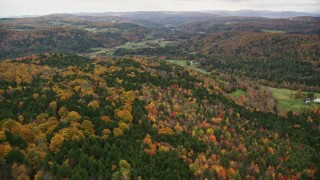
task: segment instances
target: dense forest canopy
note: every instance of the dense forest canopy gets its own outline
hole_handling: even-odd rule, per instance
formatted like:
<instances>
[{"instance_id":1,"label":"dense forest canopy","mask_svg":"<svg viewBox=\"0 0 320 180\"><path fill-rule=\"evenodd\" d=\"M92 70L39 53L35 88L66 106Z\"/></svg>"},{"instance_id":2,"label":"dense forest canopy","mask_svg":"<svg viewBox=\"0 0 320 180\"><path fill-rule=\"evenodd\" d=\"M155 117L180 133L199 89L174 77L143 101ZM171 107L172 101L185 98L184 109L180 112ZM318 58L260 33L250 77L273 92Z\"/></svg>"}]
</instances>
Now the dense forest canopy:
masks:
<instances>
[{"instance_id":1,"label":"dense forest canopy","mask_svg":"<svg viewBox=\"0 0 320 180\"><path fill-rule=\"evenodd\" d=\"M207 56L207 59L202 62L204 66L211 66L218 69L228 70L230 73L243 74L255 78L264 79L281 83L286 81L292 83L296 82L310 86L320 86L320 63L319 59L320 55L320 35L314 35L283 34L275 33L256 33L230 32L228 33L222 32L220 33L215 33L195 36L192 40L187 43L188 51L193 52L198 52Z\"/></svg>"},{"instance_id":2,"label":"dense forest canopy","mask_svg":"<svg viewBox=\"0 0 320 180\"><path fill-rule=\"evenodd\" d=\"M151 59L143 58L100 59L94 61L70 54L43 54L4 62L0 64L1 92L0 100L1 114L1 143L0 147L1 163L1 178L67 178L76 179L80 177L103 179L109 177L119 178L134 177L165 179L180 178L184 179L201 178L265 178L269 177L286 178L314 178L318 172L320 152L319 135L319 125L320 115L319 110L295 116L289 113L286 117L280 117L273 114L250 110L236 104L227 98L224 92L214 80L185 68Z\"/></svg>"}]
</instances>

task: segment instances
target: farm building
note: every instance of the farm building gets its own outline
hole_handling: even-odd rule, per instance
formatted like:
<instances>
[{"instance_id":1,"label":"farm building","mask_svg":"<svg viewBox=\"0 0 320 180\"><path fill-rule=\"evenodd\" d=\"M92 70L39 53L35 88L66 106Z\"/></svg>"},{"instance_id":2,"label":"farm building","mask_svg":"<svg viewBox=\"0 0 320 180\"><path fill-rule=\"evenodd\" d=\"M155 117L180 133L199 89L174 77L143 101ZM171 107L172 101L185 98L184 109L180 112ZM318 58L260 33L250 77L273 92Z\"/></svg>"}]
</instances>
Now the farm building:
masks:
<instances>
[{"instance_id":1,"label":"farm building","mask_svg":"<svg viewBox=\"0 0 320 180\"><path fill-rule=\"evenodd\" d=\"M304 104L306 104L311 103L311 102L310 98L306 98L304 99L303 100Z\"/></svg>"},{"instance_id":2,"label":"farm building","mask_svg":"<svg viewBox=\"0 0 320 180\"><path fill-rule=\"evenodd\" d=\"M196 64L197 64L196 61L190 60L191 61L187 61L187 65Z\"/></svg>"}]
</instances>

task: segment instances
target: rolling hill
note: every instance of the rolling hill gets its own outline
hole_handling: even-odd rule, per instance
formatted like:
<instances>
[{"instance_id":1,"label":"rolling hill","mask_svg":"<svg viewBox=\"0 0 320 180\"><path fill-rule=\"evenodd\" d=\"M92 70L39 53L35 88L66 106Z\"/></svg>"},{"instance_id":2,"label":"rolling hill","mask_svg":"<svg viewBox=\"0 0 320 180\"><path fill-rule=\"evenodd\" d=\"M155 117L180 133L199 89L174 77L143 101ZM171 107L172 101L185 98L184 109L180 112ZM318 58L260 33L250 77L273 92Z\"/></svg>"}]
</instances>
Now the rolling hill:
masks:
<instances>
[{"instance_id":1,"label":"rolling hill","mask_svg":"<svg viewBox=\"0 0 320 180\"><path fill-rule=\"evenodd\" d=\"M265 179L273 177L282 178L319 178L319 169L319 111L308 112L299 116L288 113L287 117L280 117L271 113L260 112L237 105L227 97L216 81L189 69L158 60L140 57L130 58L101 58L93 60L70 54L51 53L31 56L0 62L0 120L0 171L1 179L18 178L46 178L95 179L122 178L165 179L240 178Z\"/></svg>"}]
</instances>

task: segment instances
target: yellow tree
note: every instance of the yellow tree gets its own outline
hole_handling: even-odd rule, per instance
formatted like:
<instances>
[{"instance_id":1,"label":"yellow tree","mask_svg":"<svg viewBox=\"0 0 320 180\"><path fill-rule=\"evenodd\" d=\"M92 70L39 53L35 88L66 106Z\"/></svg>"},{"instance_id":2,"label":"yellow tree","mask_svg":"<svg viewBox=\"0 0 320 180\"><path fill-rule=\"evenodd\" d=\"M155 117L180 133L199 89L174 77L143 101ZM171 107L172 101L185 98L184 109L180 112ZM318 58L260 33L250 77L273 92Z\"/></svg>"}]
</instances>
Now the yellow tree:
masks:
<instances>
[{"instance_id":1,"label":"yellow tree","mask_svg":"<svg viewBox=\"0 0 320 180\"><path fill-rule=\"evenodd\" d=\"M169 127L167 127L159 129L159 132L157 133L161 134L172 135L173 134L173 130Z\"/></svg>"},{"instance_id":2,"label":"yellow tree","mask_svg":"<svg viewBox=\"0 0 320 180\"><path fill-rule=\"evenodd\" d=\"M51 151L56 152L60 149L61 146L63 141L64 141L64 137L59 133L55 133L53 137L50 142L50 146L49 147Z\"/></svg>"},{"instance_id":3,"label":"yellow tree","mask_svg":"<svg viewBox=\"0 0 320 180\"><path fill-rule=\"evenodd\" d=\"M109 129L105 129L102 131L102 135L101 138L104 139L108 139L111 132Z\"/></svg>"},{"instance_id":4,"label":"yellow tree","mask_svg":"<svg viewBox=\"0 0 320 180\"><path fill-rule=\"evenodd\" d=\"M5 131L0 131L0 141L2 141L6 139Z\"/></svg>"},{"instance_id":5,"label":"yellow tree","mask_svg":"<svg viewBox=\"0 0 320 180\"><path fill-rule=\"evenodd\" d=\"M78 122L81 118L81 117L78 112L74 111L70 111L72 112L69 112L67 117L69 121L74 121Z\"/></svg>"},{"instance_id":6,"label":"yellow tree","mask_svg":"<svg viewBox=\"0 0 320 180\"><path fill-rule=\"evenodd\" d=\"M95 133L94 126L91 121L85 120L82 122L82 127L85 131L86 132L92 135L96 134Z\"/></svg>"},{"instance_id":7,"label":"yellow tree","mask_svg":"<svg viewBox=\"0 0 320 180\"><path fill-rule=\"evenodd\" d=\"M120 169L116 172L113 175L114 179L116 179L129 180L131 176L131 171L132 169L129 163L125 160L121 160L120 159L119 164Z\"/></svg>"},{"instance_id":8,"label":"yellow tree","mask_svg":"<svg viewBox=\"0 0 320 180\"><path fill-rule=\"evenodd\" d=\"M3 142L5 143L0 144L0 157L4 158L12 149L12 148L8 142Z\"/></svg>"},{"instance_id":9,"label":"yellow tree","mask_svg":"<svg viewBox=\"0 0 320 180\"><path fill-rule=\"evenodd\" d=\"M183 133L184 129L180 124L179 122L175 125L174 129L177 130L175 131L181 133L182 131Z\"/></svg>"},{"instance_id":10,"label":"yellow tree","mask_svg":"<svg viewBox=\"0 0 320 180\"><path fill-rule=\"evenodd\" d=\"M119 128L123 129L121 130L125 130L129 129L129 127L126 123L122 122L119 123Z\"/></svg>"},{"instance_id":11,"label":"yellow tree","mask_svg":"<svg viewBox=\"0 0 320 180\"><path fill-rule=\"evenodd\" d=\"M123 132L121 128L115 128L113 131L114 136L117 136L115 137L123 135Z\"/></svg>"},{"instance_id":12,"label":"yellow tree","mask_svg":"<svg viewBox=\"0 0 320 180\"><path fill-rule=\"evenodd\" d=\"M49 105L49 108L55 111L57 110L57 102L56 101L52 101Z\"/></svg>"},{"instance_id":13,"label":"yellow tree","mask_svg":"<svg viewBox=\"0 0 320 180\"><path fill-rule=\"evenodd\" d=\"M119 120L130 124L131 122L132 124L133 118L132 114L128 111L126 110L122 110L116 109L115 112L115 118L116 116Z\"/></svg>"},{"instance_id":14,"label":"yellow tree","mask_svg":"<svg viewBox=\"0 0 320 180\"><path fill-rule=\"evenodd\" d=\"M68 111L66 107L61 107L58 112L58 114L60 117L61 118L66 118L68 115Z\"/></svg>"},{"instance_id":15,"label":"yellow tree","mask_svg":"<svg viewBox=\"0 0 320 180\"><path fill-rule=\"evenodd\" d=\"M98 100L94 100L90 102L87 106L88 107L95 109L99 109L100 107L100 102Z\"/></svg>"},{"instance_id":16,"label":"yellow tree","mask_svg":"<svg viewBox=\"0 0 320 180\"><path fill-rule=\"evenodd\" d=\"M3 123L1 127L1 130L8 131L9 131L14 134L18 134L22 125L18 122L13 119L7 119L3 120Z\"/></svg>"},{"instance_id":17,"label":"yellow tree","mask_svg":"<svg viewBox=\"0 0 320 180\"><path fill-rule=\"evenodd\" d=\"M19 115L18 118L19 122L22 123L24 122L24 116L23 115Z\"/></svg>"},{"instance_id":18,"label":"yellow tree","mask_svg":"<svg viewBox=\"0 0 320 180\"><path fill-rule=\"evenodd\" d=\"M30 143L34 141L34 134L31 128L25 125L20 128L20 132L19 133L21 137L23 137L26 141Z\"/></svg>"}]
</instances>

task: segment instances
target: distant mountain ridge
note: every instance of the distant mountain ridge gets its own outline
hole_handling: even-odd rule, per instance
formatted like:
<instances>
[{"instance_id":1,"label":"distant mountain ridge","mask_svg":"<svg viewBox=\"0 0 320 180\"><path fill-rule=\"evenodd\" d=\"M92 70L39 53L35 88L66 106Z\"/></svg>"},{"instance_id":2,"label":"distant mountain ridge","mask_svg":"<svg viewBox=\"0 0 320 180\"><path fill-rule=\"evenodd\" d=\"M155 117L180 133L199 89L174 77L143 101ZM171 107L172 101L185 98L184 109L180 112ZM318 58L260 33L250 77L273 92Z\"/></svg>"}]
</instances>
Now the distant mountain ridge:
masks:
<instances>
[{"instance_id":1,"label":"distant mountain ridge","mask_svg":"<svg viewBox=\"0 0 320 180\"><path fill-rule=\"evenodd\" d=\"M203 11L209 13L213 13L222 16L238 16L257 17L276 18L288 18L302 16L307 16L320 17L320 14L318 13L297 12L295 11L278 11L260 10L241 10L237 11Z\"/></svg>"},{"instance_id":2,"label":"distant mountain ridge","mask_svg":"<svg viewBox=\"0 0 320 180\"><path fill-rule=\"evenodd\" d=\"M222 17L238 16L245 17L253 17L276 18L290 18L304 16L316 17L320 17L320 13L297 12L293 11L279 11L257 10L242 10L236 11L214 10L209 10L207 11L145 11L123 12L85 12L65 14L60 14L63 15L88 16L101 17L110 16L123 18L127 18L135 20L139 20L148 21L161 25L168 25L166 26L175 25L173 26L199 21L204 21ZM38 17L35 15L25 15L27 16L7 17L8 18ZM54 15L60 15L58 14L51 14ZM47 14L43 16L48 16Z\"/></svg>"},{"instance_id":3,"label":"distant mountain ridge","mask_svg":"<svg viewBox=\"0 0 320 180\"><path fill-rule=\"evenodd\" d=\"M307 16L320 17L320 13L297 12L295 11L280 11L258 10L240 10L236 11L218 10L209 10L207 11L146 11L124 12L114 12L92 13L74 13L74 15L84 15L101 16L110 15L124 17L136 18L143 19L151 18L154 16L166 16L164 17L173 16L188 16L192 15L197 16L212 16L210 17L217 16L241 16L256 17L279 18L286 18L302 16ZM148 17L144 15L152 15Z\"/></svg>"},{"instance_id":4,"label":"distant mountain ridge","mask_svg":"<svg viewBox=\"0 0 320 180\"><path fill-rule=\"evenodd\" d=\"M219 10L215 11L183 11L179 12L171 11L147 11L125 12L116 12L94 13L76 13L73 15L88 16L115 16L134 19L145 20L164 25L178 25L191 22L211 20L212 19L222 17L236 16L247 17L253 17L276 18L290 18L303 16L320 17L320 14L312 13L301 12L287 11L265 11L250 10L228 11Z\"/></svg>"},{"instance_id":5,"label":"distant mountain ridge","mask_svg":"<svg viewBox=\"0 0 320 180\"><path fill-rule=\"evenodd\" d=\"M204 11L143 11L121 12L90 12L68 13L58 13L61 14L71 14L75 15L94 16L104 16L108 15L128 17L139 17L139 16L148 14L153 16L156 15L162 15L166 16L175 15L187 15L194 14L207 16L208 15L213 16L211 15L226 16L242 16L257 17L280 18L287 18L301 16L309 16L320 17L320 12L314 13L307 12L287 11L281 11L259 10L239 10L235 11L221 10L208 10ZM7 16L0 17L1 18L17 18L32 17L36 17L48 15L48 14L39 15L33 14L35 15L25 15L11 16L5 17ZM148 17L144 17L142 18L146 18Z\"/></svg>"}]
</instances>

